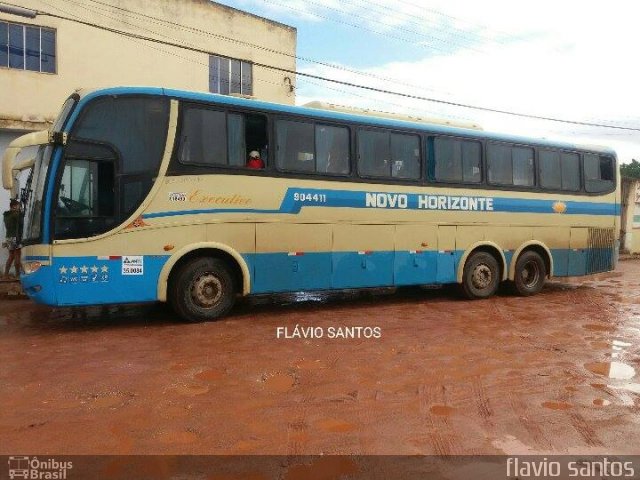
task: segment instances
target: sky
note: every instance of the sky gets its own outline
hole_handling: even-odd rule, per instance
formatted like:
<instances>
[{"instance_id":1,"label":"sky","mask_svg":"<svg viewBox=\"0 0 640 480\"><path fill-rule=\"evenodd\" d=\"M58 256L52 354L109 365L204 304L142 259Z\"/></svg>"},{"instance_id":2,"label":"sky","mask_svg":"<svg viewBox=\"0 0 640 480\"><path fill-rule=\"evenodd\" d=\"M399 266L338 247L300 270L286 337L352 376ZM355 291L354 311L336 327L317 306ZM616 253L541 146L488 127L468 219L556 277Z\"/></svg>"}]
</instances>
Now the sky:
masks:
<instances>
[{"instance_id":1,"label":"sky","mask_svg":"<svg viewBox=\"0 0 640 480\"><path fill-rule=\"evenodd\" d=\"M302 72L421 97L559 119L634 128L639 131L587 126L530 119L368 91L297 76L296 103L301 105L315 100L371 109L478 123L487 131L608 146L616 150L621 161L640 160L640 78L637 65L637 20L640 16L640 5L633 1L586 2L539 0L532 2L492 0L219 0L224 4L297 27L297 55L310 61L298 60L297 69Z\"/></svg>"}]
</instances>

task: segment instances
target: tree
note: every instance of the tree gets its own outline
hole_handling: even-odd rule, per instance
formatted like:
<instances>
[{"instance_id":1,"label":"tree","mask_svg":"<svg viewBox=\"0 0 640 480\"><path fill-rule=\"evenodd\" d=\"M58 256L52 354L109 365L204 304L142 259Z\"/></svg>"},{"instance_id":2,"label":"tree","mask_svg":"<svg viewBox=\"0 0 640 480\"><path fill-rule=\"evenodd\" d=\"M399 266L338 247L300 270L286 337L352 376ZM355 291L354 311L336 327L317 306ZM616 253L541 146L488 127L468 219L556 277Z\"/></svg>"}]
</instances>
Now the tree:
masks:
<instances>
[{"instance_id":1,"label":"tree","mask_svg":"<svg viewBox=\"0 0 640 480\"><path fill-rule=\"evenodd\" d=\"M636 179L640 179L640 162L634 159L629 163L620 165L620 169L622 177L627 177Z\"/></svg>"}]
</instances>

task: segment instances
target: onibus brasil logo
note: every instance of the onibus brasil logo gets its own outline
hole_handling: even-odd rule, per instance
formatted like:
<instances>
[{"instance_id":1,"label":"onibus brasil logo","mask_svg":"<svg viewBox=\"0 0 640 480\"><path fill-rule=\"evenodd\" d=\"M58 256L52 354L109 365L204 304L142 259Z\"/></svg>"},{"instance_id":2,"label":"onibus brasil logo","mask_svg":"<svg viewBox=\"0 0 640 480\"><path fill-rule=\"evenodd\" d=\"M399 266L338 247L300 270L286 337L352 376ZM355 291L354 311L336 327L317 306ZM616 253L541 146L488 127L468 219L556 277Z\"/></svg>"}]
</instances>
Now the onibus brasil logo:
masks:
<instances>
[{"instance_id":1,"label":"onibus brasil logo","mask_svg":"<svg viewBox=\"0 0 640 480\"><path fill-rule=\"evenodd\" d=\"M10 479L21 479L54 480L62 480L67 479L67 471L73 468L72 462L68 461L60 461L50 458L45 460L41 460L36 457L20 456L10 456L8 460L9 474Z\"/></svg>"}]
</instances>

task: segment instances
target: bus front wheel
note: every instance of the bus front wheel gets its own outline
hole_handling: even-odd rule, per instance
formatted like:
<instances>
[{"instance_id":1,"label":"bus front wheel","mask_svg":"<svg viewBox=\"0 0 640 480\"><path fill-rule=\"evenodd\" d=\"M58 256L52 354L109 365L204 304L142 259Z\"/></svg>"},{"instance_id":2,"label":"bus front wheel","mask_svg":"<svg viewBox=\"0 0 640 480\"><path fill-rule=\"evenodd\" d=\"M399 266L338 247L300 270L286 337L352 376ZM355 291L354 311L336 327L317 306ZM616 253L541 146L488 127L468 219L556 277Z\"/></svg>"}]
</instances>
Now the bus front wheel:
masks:
<instances>
[{"instance_id":1,"label":"bus front wheel","mask_svg":"<svg viewBox=\"0 0 640 480\"><path fill-rule=\"evenodd\" d=\"M487 298L493 295L496 291L500 282L500 270L498 262L494 256L482 250L471 255L466 261L463 273L462 284L462 291L465 296L470 299L478 299Z\"/></svg>"},{"instance_id":2,"label":"bus front wheel","mask_svg":"<svg viewBox=\"0 0 640 480\"><path fill-rule=\"evenodd\" d=\"M546 270L545 263L540 255L534 251L529 250L520 255L516 263L514 280L512 284L515 293L524 296L528 296L536 294L542 289L546 279Z\"/></svg>"},{"instance_id":3,"label":"bus front wheel","mask_svg":"<svg viewBox=\"0 0 640 480\"><path fill-rule=\"evenodd\" d=\"M201 257L192 260L182 265L170 283L170 303L177 314L183 319L190 322L198 322L216 319L228 313L235 303L236 289L232 275L226 263L221 259L205 257Z\"/></svg>"}]
</instances>

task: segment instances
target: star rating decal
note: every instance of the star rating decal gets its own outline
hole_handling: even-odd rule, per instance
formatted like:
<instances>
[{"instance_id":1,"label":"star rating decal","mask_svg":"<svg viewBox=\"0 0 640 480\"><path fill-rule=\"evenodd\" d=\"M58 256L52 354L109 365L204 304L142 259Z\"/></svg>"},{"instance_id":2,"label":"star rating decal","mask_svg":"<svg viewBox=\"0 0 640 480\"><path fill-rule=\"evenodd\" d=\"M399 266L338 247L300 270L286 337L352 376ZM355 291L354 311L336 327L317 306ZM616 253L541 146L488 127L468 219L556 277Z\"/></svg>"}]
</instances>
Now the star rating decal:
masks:
<instances>
[{"instance_id":1,"label":"star rating decal","mask_svg":"<svg viewBox=\"0 0 640 480\"><path fill-rule=\"evenodd\" d=\"M58 268L59 276L59 283L68 284L86 283L103 283L109 281L109 266L105 264L101 265L97 264L89 265L84 264L80 266L74 265L70 266L62 265Z\"/></svg>"}]
</instances>

